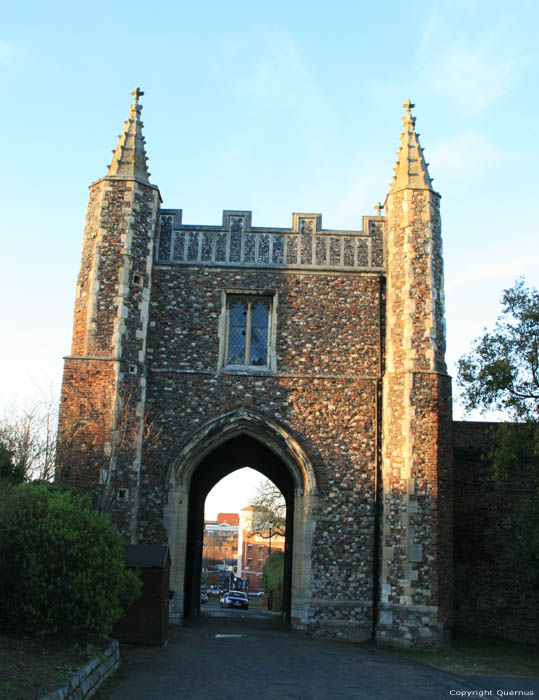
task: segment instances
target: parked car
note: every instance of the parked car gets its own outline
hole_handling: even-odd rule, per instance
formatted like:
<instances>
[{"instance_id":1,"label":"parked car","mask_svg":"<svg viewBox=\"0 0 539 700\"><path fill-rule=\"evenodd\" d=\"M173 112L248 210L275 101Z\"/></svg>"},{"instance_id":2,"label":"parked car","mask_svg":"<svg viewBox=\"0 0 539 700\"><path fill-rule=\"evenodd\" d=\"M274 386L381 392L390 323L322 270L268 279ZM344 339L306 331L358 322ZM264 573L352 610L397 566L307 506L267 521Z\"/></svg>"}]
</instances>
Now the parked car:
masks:
<instances>
[{"instance_id":1,"label":"parked car","mask_svg":"<svg viewBox=\"0 0 539 700\"><path fill-rule=\"evenodd\" d=\"M248 599L247 594L241 591L228 591L220 600L220 607L230 607L232 608L239 607L243 609L248 609L249 603Z\"/></svg>"}]
</instances>

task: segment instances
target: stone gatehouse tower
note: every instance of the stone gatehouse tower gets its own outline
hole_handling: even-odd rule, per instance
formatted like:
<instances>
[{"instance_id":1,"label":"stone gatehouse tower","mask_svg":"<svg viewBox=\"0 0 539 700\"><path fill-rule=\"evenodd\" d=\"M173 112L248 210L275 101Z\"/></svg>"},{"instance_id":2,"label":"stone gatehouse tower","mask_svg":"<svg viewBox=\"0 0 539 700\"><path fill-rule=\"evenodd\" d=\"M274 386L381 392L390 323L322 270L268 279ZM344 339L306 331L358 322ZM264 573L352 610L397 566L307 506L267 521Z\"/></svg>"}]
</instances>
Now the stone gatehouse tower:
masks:
<instances>
[{"instance_id":1,"label":"stone gatehouse tower","mask_svg":"<svg viewBox=\"0 0 539 700\"><path fill-rule=\"evenodd\" d=\"M295 213L288 229L253 226L250 211L224 211L221 225L183 224L182 210L162 207L158 187L149 183L138 90L106 175L91 185L76 296L72 352L66 357L60 414L58 481L89 491L99 507L109 512L130 543L168 543L172 561L173 615L179 618L196 610L202 545L203 504L208 491L226 474L245 465L260 470L278 485L287 500L286 611L293 626L319 634L359 640L372 636L397 645L435 647L443 644L451 628L451 382L446 373L442 255L438 193L433 190L408 100L394 178L381 215L364 216L357 231L324 230L320 213Z\"/></svg>"}]
</instances>

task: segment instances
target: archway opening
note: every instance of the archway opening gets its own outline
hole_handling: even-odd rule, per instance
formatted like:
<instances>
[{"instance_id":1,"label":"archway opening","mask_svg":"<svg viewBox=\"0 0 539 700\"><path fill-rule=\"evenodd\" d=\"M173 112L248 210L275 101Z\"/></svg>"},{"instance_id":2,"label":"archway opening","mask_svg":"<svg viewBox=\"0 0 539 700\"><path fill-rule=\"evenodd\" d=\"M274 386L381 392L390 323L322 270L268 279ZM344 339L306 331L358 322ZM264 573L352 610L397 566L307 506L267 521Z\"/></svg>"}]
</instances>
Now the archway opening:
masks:
<instances>
[{"instance_id":1,"label":"archway opening","mask_svg":"<svg viewBox=\"0 0 539 700\"><path fill-rule=\"evenodd\" d=\"M202 568L204 529L204 506L207 495L221 479L238 469L249 467L259 472L273 482L284 498L286 506L285 527L285 554L283 592L283 616L290 621L291 604L294 506L294 482L289 469L282 459L264 443L247 434L239 434L221 443L201 460L194 471L191 478L188 501L187 538L184 589L184 613L186 617L195 614L200 608L200 585Z\"/></svg>"},{"instance_id":2,"label":"archway opening","mask_svg":"<svg viewBox=\"0 0 539 700\"><path fill-rule=\"evenodd\" d=\"M260 472L247 467L236 470L219 481L208 494L205 504L203 551L201 585L201 610L213 612L215 604L224 607L222 601L227 591L233 590L245 593L249 601L249 608L269 609L275 612L282 612L282 580L284 572L286 501L277 486ZM231 606L231 599L226 604Z\"/></svg>"}]
</instances>

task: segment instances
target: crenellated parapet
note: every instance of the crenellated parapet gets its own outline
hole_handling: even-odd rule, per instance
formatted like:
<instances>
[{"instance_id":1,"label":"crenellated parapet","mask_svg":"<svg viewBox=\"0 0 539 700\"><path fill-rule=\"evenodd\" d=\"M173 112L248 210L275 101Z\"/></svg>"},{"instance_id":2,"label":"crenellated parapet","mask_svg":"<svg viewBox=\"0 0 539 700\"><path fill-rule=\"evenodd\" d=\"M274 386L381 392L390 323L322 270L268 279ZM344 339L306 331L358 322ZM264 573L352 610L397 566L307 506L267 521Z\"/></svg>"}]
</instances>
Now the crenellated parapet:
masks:
<instances>
[{"instance_id":1,"label":"crenellated parapet","mask_svg":"<svg viewBox=\"0 0 539 700\"><path fill-rule=\"evenodd\" d=\"M291 228L275 228L253 227L251 221L251 211L224 211L222 226L195 226L182 224L182 210L162 209L160 215L160 234L156 249L156 262L160 264L179 265L262 267L294 269L314 269L344 271L382 271L384 266L383 237L383 216L363 217L363 231L326 230L321 228L321 214L293 213Z\"/></svg>"}]
</instances>

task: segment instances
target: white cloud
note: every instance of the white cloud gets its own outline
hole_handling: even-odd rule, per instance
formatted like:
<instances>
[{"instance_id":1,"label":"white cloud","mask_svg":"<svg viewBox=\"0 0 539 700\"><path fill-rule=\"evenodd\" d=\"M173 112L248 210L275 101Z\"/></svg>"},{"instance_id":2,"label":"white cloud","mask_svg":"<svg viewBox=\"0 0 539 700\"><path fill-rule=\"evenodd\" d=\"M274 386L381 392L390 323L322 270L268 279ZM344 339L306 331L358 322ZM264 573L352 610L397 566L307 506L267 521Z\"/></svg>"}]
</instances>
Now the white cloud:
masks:
<instances>
[{"instance_id":1,"label":"white cloud","mask_svg":"<svg viewBox=\"0 0 539 700\"><path fill-rule=\"evenodd\" d=\"M219 60L212 61L212 68L218 79L249 101L260 101L271 106L275 101L279 104L288 99L288 107L292 106L292 102L309 94L316 89L313 79L304 63L298 43L292 38L269 28L265 28L244 37L224 40Z\"/></svg>"},{"instance_id":2,"label":"white cloud","mask_svg":"<svg viewBox=\"0 0 539 700\"><path fill-rule=\"evenodd\" d=\"M490 136L483 132L471 130L457 134L447 141L439 143L425 150L425 155L434 165L438 176L443 172L449 176L459 176L473 171L475 173L485 168L508 158L507 154L499 148L492 144Z\"/></svg>"},{"instance_id":3,"label":"white cloud","mask_svg":"<svg viewBox=\"0 0 539 700\"><path fill-rule=\"evenodd\" d=\"M445 9L442 4L435 5L423 28L420 42L416 51L416 62L419 66L419 82L434 93L449 98L463 114L473 114L482 112L493 103L513 91L525 69L534 58L530 51L536 51L515 40L521 30L519 24L527 19L510 9L486 14L480 5L466 4L458 6L448 3Z\"/></svg>"},{"instance_id":4,"label":"white cloud","mask_svg":"<svg viewBox=\"0 0 539 700\"><path fill-rule=\"evenodd\" d=\"M0 39L0 64L6 64L10 62L15 53L13 45L5 41Z\"/></svg>"},{"instance_id":5,"label":"white cloud","mask_svg":"<svg viewBox=\"0 0 539 700\"><path fill-rule=\"evenodd\" d=\"M384 167L374 162L367 172L352 180L350 185L341 200L336 207L336 215L339 221L343 221L343 226L354 230L361 226L361 216L375 215L374 207L379 201L383 204L386 195L390 188L392 172L391 166Z\"/></svg>"},{"instance_id":6,"label":"white cloud","mask_svg":"<svg viewBox=\"0 0 539 700\"><path fill-rule=\"evenodd\" d=\"M252 74L248 82L253 93L265 96L269 93L276 92L280 94L283 87L302 86L308 90L312 82L307 70L301 59L300 52L295 42L286 38L281 38L276 44L272 45L264 57L254 62Z\"/></svg>"},{"instance_id":7,"label":"white cloud","mask_svg":"<svg viewBox=\"0 0 539 700\"><path fill-rule=\"evenodd\" d=\"M536 271L539 267L539 254L529 254L515 255L513 251L508 257L506 249L501 247L491 248L489 252L490 259L474 262L462 267L458 271L458 275L454 275L450 280L446 280L446 290L453 294L458 290L464 290L468 293L481 287L484 293L486 287L485 283L494 280L499 280L498 284L493 288L500 297L503 288L511 286L518 277L522 275L533 285L537 276Z\"/></svg>"},{"instance_id":8,"label":"white cloud","mask_svg":"<svg viewBox=\"0 0 539 700\"><path fill-rule=\"evenodd\" d=\"M275 125L279 130L279 121L302 125L310 134L310 138L314 138L311 130L320 128L321 123L326 123L335 118L335 114L305 61L300 48L295 40L287 36L276 36L263 34L260 38L260 45L250 61L244 64L244 70L237 74L234 83L235 90L246 99L246 105L270 119L277 120Z\"/></svg>"},{"instance_id":9,"label":"white cloud","mask_svg":"<svg viewBox=\"0 0 539 700\"><path fill-rule=\"evenodd\" d=\"M486 45L469 47L460 45L451 45L430 70L429 79L433 91L453 99L464 112L479 112L506 94L512 89L515 75L521 66L516 56L504 57L497 42L491 46L489 41Z\"/></svg>"}]
</instances>

